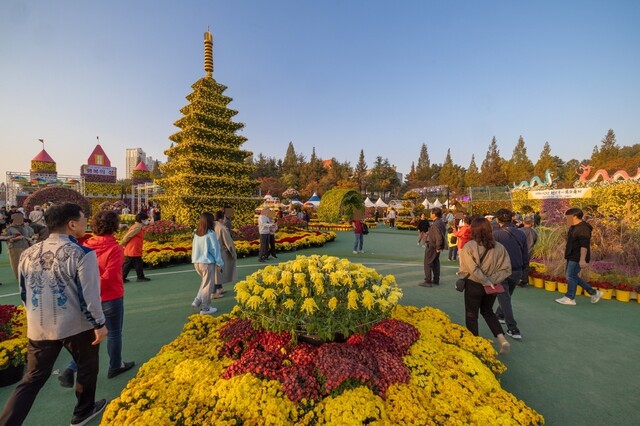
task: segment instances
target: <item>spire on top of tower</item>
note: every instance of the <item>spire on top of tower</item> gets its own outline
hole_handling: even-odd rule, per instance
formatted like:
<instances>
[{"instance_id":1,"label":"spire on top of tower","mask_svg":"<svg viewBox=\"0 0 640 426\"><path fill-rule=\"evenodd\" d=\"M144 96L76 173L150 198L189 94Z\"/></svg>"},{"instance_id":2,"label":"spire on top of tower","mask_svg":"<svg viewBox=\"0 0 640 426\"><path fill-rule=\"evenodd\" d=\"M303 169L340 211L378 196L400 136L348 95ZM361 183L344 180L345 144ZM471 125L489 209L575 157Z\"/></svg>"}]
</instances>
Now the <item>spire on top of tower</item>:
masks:
<instances>
[{"instance_id":1,"label":"spire on top of tower","mask_svg":"<svg viewBox=\"0 0 640 426\"><path fill-rule=\"evenodd\" d=\"M213 39L208 27L207 31L204 35L204 50L205 62L204 60L205 65L206 77L211 77L214 68L213 65Z\"/></svg>"}]
</instances>

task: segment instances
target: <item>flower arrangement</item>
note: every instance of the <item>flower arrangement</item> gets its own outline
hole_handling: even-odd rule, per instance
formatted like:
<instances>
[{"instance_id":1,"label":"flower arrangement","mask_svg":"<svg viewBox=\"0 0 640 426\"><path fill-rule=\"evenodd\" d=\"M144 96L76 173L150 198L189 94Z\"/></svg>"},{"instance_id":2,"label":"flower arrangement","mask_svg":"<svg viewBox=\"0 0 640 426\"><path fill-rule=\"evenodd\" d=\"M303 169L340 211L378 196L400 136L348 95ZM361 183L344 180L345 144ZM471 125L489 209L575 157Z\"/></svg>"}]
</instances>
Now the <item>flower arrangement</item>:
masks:
<instances>
[{"instance_id":1,"label":"flower arrangement","mask_svg":"<svg viewBox=\"0 0 640 426\"><path fill-rule=\"evenodd\" d=\"M102 424L211 424L224 426L242 424L314 425L411 424L504 424L537 425L545 423L542 416L502 388L496 376L505 370L489 340L471 335L466 328L451 322L447 315L437 309L396 306L392 315L379 329L373 329L368 333L381 333L369 344L355 341L338 344L330 343L314 348L302 343L292 346L291 340L279 338L277 333L257 333L233 315L214 316L192 315L180 335L140 368L136 377L129 382L119 397L111 401L104 413ZM343 355L332 363L331 354L362 353L364 346L383 356L376 360L377 367L390 374L377 379L392 382L383 394L350 376L328 395L321 394L316 397L289 398L294 390L306 391L308 382L317 390L314 383L301 373L296 376L302 381L293 383L290 376L274 379L267 377L277 369L319 363L329 376L325 379L333 385L346 374L338 362L348 362ZM239 340L248 344L241 351L245 353L257 348L265 359L263 373L247 372L231 375L230 370L242 357L225 348L243 346L235 341L234 329L243 335ZM397 371L389 368L387 338L395 339L393 331L403 336L394 350L402 351L409 345L401 363L408 375L408 381L403 381L400 365ZM363 362L358 366L357 374L364 378L369 377L364 373L375 366ZM392 326L401 322L407 324L402 330L394 330ZM416 341L409 343L416 335L408 332L413 326L418 332ZM316 351L315 359L307 357L310 351Z\"/></svg>"},{"instance_id":2,"label":"flower arrangement","mask_svg":"<svg viewBox=\"0 0 640 426\"><path fill-rule=\"evenodd\" d=\"M619 283L614 286L615 290L620 291L627 291L631 292L634 291L634 287L628 284L623 283Z\"/></svg>"},{"instance_id":3,"label":"flower arrangement","mask_svg":"<svg viewBox=\"0 0 640 426\"><path fill-rule=\"evenodd\" d=\"M26 336L26 315L23 307L19 307L12 305L0 305L0 370L13 366L19 366L26 363L27 347L28 340Z\"/></svg>"},{"instance_id":4,"label":"flower arrangement","mask_svg":"<svg viewBox=\"0 0 640 426\"><path fill-rule=\"evenodd\" d=\"M31 160L31 171L40 172L42 172L55 173L57 168L56 167L56 163L54 162L48 162L35 160Z\"/></svg>"},{"instance_id":5,"label":"flower arrangement","mask_svg":"<svg viewBox=\"0 0 640 426\"><path fill-rule=\"evenodd\" d=\"M176 238L187 236L191 233L189 228L178 223L168 220L159 220L145 227L145 231L144 240L149 241L168 242Z\"/></svg>"},{"instance_id":6,"label":"flower arrangement","mask_svg":"<svg viewBox=\"0 0 640 426\"><path fill-rule=\"evenodd\" d=\"M286 215L278 220L278 228L283 230L299 228L307 228L307 222L301 219L294 215Z\"/></svg>"},{"instance_id":7,"label":"flower arrangement","mask_svg":"<svg viewBox=\"0 0 640 426\"><path fill-rule=\"evenodd\" d=\"M275 332L285 331L294 337L299 333L313 335L322 340L331 341L339 334L346 338L355 333L364 334L374 325L390 315L391 311L403 295L392 275L383 277L374 270L338 257L313 255L311 256L297 256L295 260L267 267L254 273L236 284L237 299L240 317L253 320L254 324L262 329Z\"/></svg>"},{"instance_id":8,"label":"flower arrangement","mask_svg":"<svg viewBox=\"0 0 640 426\"><path fill-rule=\"evenodd\" d=\"M288 199L299 198L300 196L300 192L293 188L289 188L282 193L282 197Z\"/></svg>"},{"instance_id":9,"label":"flower arrangement","mask_svg":"<svg viewBox=\"0 0 640 426\"><path fill-rule=\"evenodd\" d=\"M91 206L88 200L78 192L72 189L59 187L47 187L36 191L29 195L24 201L23 205L28 212L32 211L35 205L44 205L45 203L60 204L67 202L75 203L81 206L86 216L90 216L91 212Z\"/></svg>"},{"instance_id":10,"label":"flower arrangement","mask_svg":"<svg viewBox=\"0 0 640 426\"><path fill-rule=\"evenodd\" d=\"M259 240L259 229L257 225L242 225L238 230L238 240L250 241Z\"/></svg>"}]
</instances>

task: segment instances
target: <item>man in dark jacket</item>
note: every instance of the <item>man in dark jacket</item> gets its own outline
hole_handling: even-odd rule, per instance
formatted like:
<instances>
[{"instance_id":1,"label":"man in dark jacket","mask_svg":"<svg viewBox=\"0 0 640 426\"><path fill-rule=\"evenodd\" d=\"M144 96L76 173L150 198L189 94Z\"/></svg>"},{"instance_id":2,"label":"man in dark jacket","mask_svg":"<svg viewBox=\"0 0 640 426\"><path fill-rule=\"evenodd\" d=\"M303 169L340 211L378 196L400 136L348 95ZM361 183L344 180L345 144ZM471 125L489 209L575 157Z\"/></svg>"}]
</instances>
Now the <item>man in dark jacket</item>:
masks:
<instances>
[{"instance_id":1,"label":"man in dark jacket","mask_svg":"<svg viewBox=\"0 0 640 426\"><path fill-rule=\"evenodd\" d=\"M580 285L587 293L591 295L591 303L597 303L603 295L602 292L593 288L579 277L580 270L590 262L590 244L592 228L590 224L583 220L583 213L581 209L577 208L571 208L565 212L565 219L566 223L569 227L565 252L565 258L567 262L565 275L568 283L568 290L564 297L555 300L557 303L568 305L576 305L575 296L577 285Z\"/></svg>"},{"instance_id":2,"label":"man in dark jacket","mask_svg":"<svg viewBox=\"0 0 640 426\"><path fill-rule=\"evenodd\" d=\"M439 256L441 251L445 249L446 233L445 225L442 219L442 210L439 208L432 208L430 215L432 222L427 234L427 246L425 250L424 261L424 282L418 285L425 287L432 287L434 284L439 286L440 270L440 265Z\"/></svg>"},{"instance_id":3,"label":"man in dark jacket","mask_svg":"<svg viewBox=\"0 0 640 426\"><path fill-rule=\"evenodd\" d=\"M505 292L498 294L497 298L499 303L496 313L500 321L506 323L507 327L506 334L519 341L522 337L513 314L511 299L514 291L521 279L523 274L529 263L529 257L527 243L525 234L516 227L512 221L513 213L507 209L501 209L496 212L497 227L496 225L493 230L493 235L496 240L504 246L510 258L512 270L511 274L503 283L505 288Z\"/></svg>"}]
</instances>

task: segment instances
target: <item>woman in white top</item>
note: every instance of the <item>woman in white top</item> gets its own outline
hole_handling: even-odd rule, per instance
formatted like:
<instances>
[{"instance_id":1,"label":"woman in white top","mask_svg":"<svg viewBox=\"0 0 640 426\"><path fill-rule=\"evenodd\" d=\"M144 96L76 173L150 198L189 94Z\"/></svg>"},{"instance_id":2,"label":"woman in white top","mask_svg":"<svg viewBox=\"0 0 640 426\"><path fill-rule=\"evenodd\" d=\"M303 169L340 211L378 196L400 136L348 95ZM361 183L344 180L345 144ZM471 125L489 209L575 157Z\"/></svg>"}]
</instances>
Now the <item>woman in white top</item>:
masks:
<instances>
[{"instance_id":1,"label":"woman in white top","mask_svg":"<svg viewBox=\"0 0 640 426\"><path fill-rule=\"evenodd\" d=\"M213 214L206 212L200 215L199 225L193 237L192 250L192 261L196 271L202 278L200 287L197 295L192 304L193 309L200 309L200 314L212 314L218 310L210 306L212 293L214 284L214 276L217 269L221 272L224 262L221 256L219 244L214 229L215 220Z\"/></svg>"}]
</instances>

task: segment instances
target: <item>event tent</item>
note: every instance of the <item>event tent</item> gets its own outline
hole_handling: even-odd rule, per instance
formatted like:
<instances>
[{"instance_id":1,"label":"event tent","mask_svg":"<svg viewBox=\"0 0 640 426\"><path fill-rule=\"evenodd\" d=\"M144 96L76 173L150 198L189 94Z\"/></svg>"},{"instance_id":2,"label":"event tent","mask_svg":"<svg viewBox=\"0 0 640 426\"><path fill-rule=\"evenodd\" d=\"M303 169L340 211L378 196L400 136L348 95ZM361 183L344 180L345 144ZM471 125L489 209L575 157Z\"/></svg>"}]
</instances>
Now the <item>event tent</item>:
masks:
<instances>
[{"instance_id":1,"label":"event tent","mask_svg":"<svg viewBox=\"0 0 640 426\"><path fill-rule=\"evenodd\" d=\"M377 198L379 199L375 202L375 206L378 207L388 207L388 206L381 198Z\"/></svg>"},{"instance_id":2,"label":"event tent","mask_svg":"<svg viewBox=\"0 0 640 426\"><path fill-rule=\"evenodd\" d=\"M313 194L305 204L309 203L314 205L316 208L320 203L320 198L315 191Z\"/></svg>"},{"instance_id":3,"label":"event tent","mask_svg":"<svg viewBox=\"0 0 640 426\"><path fill-rule=\"evenodd\" d=\"M367 197L364 202L364 206L367 208L376 207L376 205L371 201L369 197Z\"/></svg>"}]
</instances>

